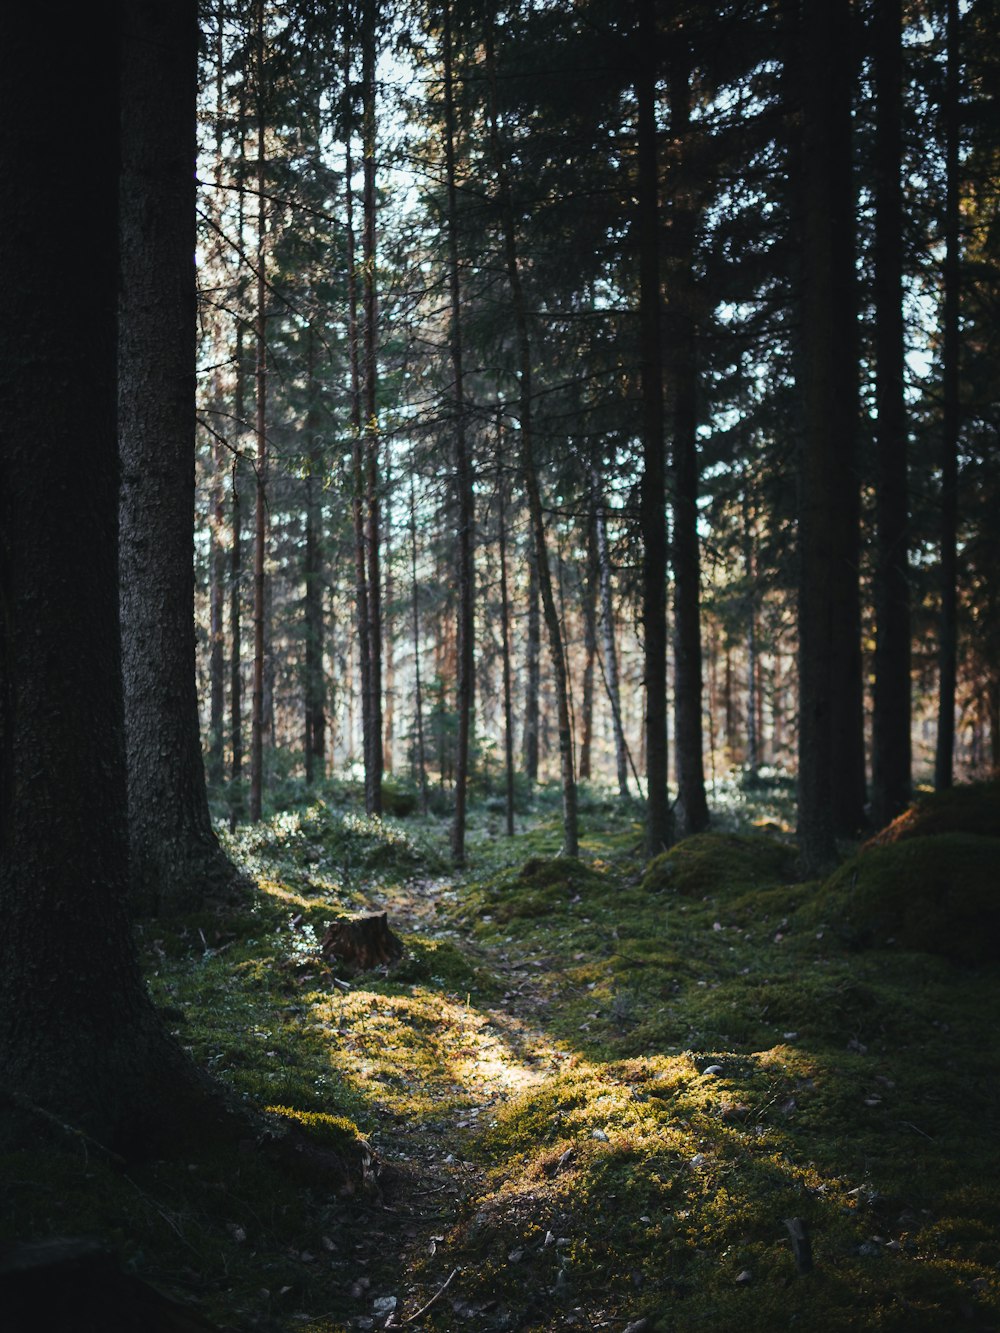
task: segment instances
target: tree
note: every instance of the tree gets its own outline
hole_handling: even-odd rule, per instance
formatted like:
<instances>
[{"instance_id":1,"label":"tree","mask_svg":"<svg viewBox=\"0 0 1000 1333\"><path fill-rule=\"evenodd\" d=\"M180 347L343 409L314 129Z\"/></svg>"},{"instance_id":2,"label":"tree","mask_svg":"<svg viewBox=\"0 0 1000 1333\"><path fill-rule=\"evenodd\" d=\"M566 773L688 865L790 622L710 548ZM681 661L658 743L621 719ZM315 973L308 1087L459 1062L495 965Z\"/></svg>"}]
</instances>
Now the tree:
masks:
<instances>
[{"instance_id":1,"label":"tree","mask_svg":"<svg viewBox=\"0 0 1000 1333\"><path fill-rule=\"evenodd\" d=\"M151 910L175 910L231 888L237 873L218 847L209 816L200 741L195 676L193 540L195 408L194 393L195 342L194 195L196 46L196 4L146 0L129 7L123 54L122 90L121 279L119 366L119 427L122 470L120 560L122 637L132 883L138 903Z\"/></svg>"},{"instance_id":2,"label":"tree","mask_svg":"<svg viewBox=\"0 0 1000 1333\"><path fill-rule=\"evenodd\" d=\"M0 321L0 391L4 404L0 466L0 739L0 1047L4 1128L25 1129L21 1116L50 1112L124 1153L150 1151L213 1129L211 1086L164 1030L140 979L130 932L125 738L118 611L116 336L118 318L119 6L103 1L66 13L54 28L44 10L0 14L0 156L10 177L0 199L0 260L9 276ZM128 6L127 46L160 23L181 28L183 53L190 50L192 9L165 4ZM89 205L75 218L68 244L65 200L86 197ZM161 207L160 182L150 181L147 219ZM125 206L134 226L139 203L133 179ZM193 246L185 254L177 284L186 291ZM124 84L136 97L134 49ZM193 329L193 303L186 299L185 322ZM160 53L167 69L175 53Z\"/></svg>"}]
</instances>

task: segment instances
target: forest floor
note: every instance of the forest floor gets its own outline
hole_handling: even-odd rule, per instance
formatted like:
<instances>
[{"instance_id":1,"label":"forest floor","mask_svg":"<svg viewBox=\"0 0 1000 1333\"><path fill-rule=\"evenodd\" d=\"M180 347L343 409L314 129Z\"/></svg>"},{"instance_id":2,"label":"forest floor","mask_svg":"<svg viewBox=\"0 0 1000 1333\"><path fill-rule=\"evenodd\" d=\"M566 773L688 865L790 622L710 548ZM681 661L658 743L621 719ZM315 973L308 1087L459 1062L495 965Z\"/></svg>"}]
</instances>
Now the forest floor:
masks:
<instances>
[{"instance_id":1,"label":"forest floor","mask_svg":"<svg viewBox=\"0 0 1000 1333\"><path fill-rule=\"evenodd\" d=\"M780 782L717 800L712 829L646 866L638 814L598 791L584 792L581 860L560 858L556 802L544 791L509 841L494 808L476 812L465 874L448 873L444 820L361 818L336 790L235 836L230 849L258 881L255 896L238 910L143 924L139 935L155 1000L193 1057L241 1094L339 1150L364 1135L374 1166L341 1192L237 1147L124 1170L82 1149L53 1148L0 1161L3 1236L99 1235L127 1267L226 1330L319 1333L412 1326L419 1329L900 1330L1000 1329L1000 991L997 961L996 809L851 858L824 884L797 882L787 788ZM318 950L326 923L340 915L386 911L407 952L398 964L344 980Z\"/></svg>"}]
</instances>

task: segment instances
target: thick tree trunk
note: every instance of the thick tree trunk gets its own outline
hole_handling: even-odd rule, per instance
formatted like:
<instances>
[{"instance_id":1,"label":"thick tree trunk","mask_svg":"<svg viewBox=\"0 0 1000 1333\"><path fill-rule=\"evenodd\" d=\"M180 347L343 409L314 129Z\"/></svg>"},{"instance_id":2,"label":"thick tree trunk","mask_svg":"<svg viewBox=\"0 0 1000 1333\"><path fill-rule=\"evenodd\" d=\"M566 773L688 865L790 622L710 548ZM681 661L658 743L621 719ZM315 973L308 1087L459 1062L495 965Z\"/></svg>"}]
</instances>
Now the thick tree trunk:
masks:
<instances>
[{"instance_id":1,"label":"thick tree trunk","mask_svg":"<svg viewBox=\"0 0 1000 1333\"><path fill-rule=\"evenodd\" d=\"M856 831L862 819L863 784L857 782L861 732L860 685L860 647L857 618L857 486L855 474L856 380L853 283L853 197L850 168L850 94L849 7L846 0L819 0L801 6L800 92L802 108L801 184L802 244L801 372L804 430L799 473L799 831L801 856L808 871L816 872L835 858L834 834Z\"/></svg>"},{"instance_id":2,"label":"thick tree trunk","mask_svg":"<svg viewBox=\"0 0 1000 1333\"><path fill-rule=\"evenodd\" d=\"M122 470L120 571L132 880L137 903L145 910L178 910L231 887L237 875L219 848L209 817L199 732L195 677L193 538L195 411L195 226L194 203L196 27L194 5L150 2L130 6L123 60L119 421Z\"/></svg>"},{"instance_id":3,"label":"thick tree trunk","mask_svg":"<svg viewBox=\"0 0 1000 1333\"><path fill-rule=\"evenodd\" d=\"M450 0L445 0L443 15L443 52L448 260L450 312L449 340L453 379L455 478L458 522L457 541L457 725L455 807L451 840L452 859L457 868L465 865L465 830L470 748L470 724L474 686L473 540L474 508L472 476L466 433L461 325L461 298L458 244L452 18Z\"/></svg>"},{"instance_id":4,"label":"thick tree trunk","mask_svg":"<svg viewBox=\"0 0 1000 1333\"><path fill-rule=\"evenodd\" d=\"M638 104L637 237L640 278L640 353L643 414L642 422L643 464L640 498L640 527L642 535L642 611L646 705L645 736L647 786L647 852L653 857L673 842L673 832L667 785L667 685L666 662L667 638L666 613L667 561L660 267L658 241L659 218L655 110L657 63L657 33L653 0L639 0L636 95Z\"/></svg>"},{"instance_id":5,"label":"thick tree trunk","mask_svg":"<svg viewBox=\"0 0 1000 1333\"><path fill-rule=\"evenodd\" d=\"M875 324L877 426L876 555L875 580L876 640L873 716L873 821L877 828L886 825L908 805L911 787L910 595L908 561L907 422L904 392L903 256L902 141L902 0L880 0L873 10L877 121L876 133Z\"/></svg>"},{"instance_id":6,"label":"thick tree trunk","mask_svg":"<svg viewBox=\"0 0 1000 1333\"><path fill-rule=\"evenodd\" d=\"M215 1128L202 1076L166 1035L142 985L133 949L129 917L127 797L118 607L116 380L119 137L118 6L101 1L64 12L55 26L45 8L0 11L0 155L10 175L0 197L0 263L7 277L0 315L0 583L5 611L0 620L0 1042L3 1087L0 1140L32 1133L40 1122L11 1104L52 1113L121 1153L163 1150L170 1141ZM182 100L193 94L194 5L136 4L127 8L128 157L133 162L140 96L167 118L171 94L135 77L153 33L164 72L175 67ZM163 223L162 182L146 176L148 205L142 210L131 171L126 186L127 233L144 216L148 225ZM193 100L170 156L179 175L192 176L186 133ZM172 334L182 342L193 325L193 286ZM67 234L66 198L88 200ZM176 270L185 294L194 239ZM189 568L190 546L185 546L180 571ZM191 365L181 375L190 391Z\"/></svg>"},{"instance_id":7,"label":"thick tree trunk","mask_svg":"<svg viewBox=\"0 0 1000 1333\"><path fill-rule=\"evenodd\" d=\"M946 86L942 111L946 171L944 288L942 318L942 397L940 574L938 721L935 760L935 787L940 790L952 786L955 733L955 702L957 671L957 536L958 450L960 423L959 378L960 339L959 324L960 305L959 160L960 122L959 94L961 62L958 0L946 0Z\"/></svg>"},{"instance_id":8,"label":"thick tree trunk","mask_svg":"<svg viewBox=\"0 0 1000 1333\"><path fill-rule=\"evenodd\" d=\"M673 513L675 738L679 812L682 831L690 835L707 828L709 817L704 781L702 718L702 660L700 614L700 553L697 527L699 478L697 454L698 390L696 299L694 271L697 218L690 161L691 123L690 57L680 39L675 39L669 77L672 156L669 244L666 258L669 342L668 360L673 402L673 462L674 484Z\"/></svg>"}]
</instances>

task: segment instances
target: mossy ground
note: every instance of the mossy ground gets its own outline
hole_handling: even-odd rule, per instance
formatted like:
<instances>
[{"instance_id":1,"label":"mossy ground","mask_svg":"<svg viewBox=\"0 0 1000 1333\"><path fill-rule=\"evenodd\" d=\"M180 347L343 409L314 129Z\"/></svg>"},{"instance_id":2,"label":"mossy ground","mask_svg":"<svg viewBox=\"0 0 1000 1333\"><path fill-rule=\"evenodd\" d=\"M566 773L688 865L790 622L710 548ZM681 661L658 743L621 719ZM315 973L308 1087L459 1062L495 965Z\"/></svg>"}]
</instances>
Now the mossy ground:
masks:
<instances>
[{"instance_id":1,"label":"mossy ground","mask_svg":"<svg viewBox=\"0 0 1000 1333\"><path fill-rule=\"evenodd\" d=\"M154 997L191 1055L237 1091L297 1125L320 1146L340 1148L364 1134L383 1166L380 1179L345 1195L238 1148L123 1171L82 1146L64 1144L0 1161L2 1235L100 1234L129 1267L230 1329L326 1332L400 1324L434 1301L413 1326L437 1329L620 1329L644 1317L649 1330L1000 1329L1000 1113L998 1109L998 966L925 952L903 937L862 939L851 933L844 868L824 886L794 883L794 850L782 836L760 834L752 797L714 833L687 842L651 868L642 861L639 817L598 793L584 793L581 860L559 859L559 815L545 803L513 842L498 835L496 812L482 811L470 837L470 870L459 880L444 874L445 827L413 819L381 825L323 803L270 821L234 844L261 888L240 913L144 924L140 935ZM402 964L339 989L316 949L326 921L342 911L385 909L408 948ZM812 1241L813 1271L797 1272L785 1219L801 1218ZM966 849L946 838L925 864L959 864ZM910 851L905 875L919 888L924 860Z\"/></svg>"}]
</instances>

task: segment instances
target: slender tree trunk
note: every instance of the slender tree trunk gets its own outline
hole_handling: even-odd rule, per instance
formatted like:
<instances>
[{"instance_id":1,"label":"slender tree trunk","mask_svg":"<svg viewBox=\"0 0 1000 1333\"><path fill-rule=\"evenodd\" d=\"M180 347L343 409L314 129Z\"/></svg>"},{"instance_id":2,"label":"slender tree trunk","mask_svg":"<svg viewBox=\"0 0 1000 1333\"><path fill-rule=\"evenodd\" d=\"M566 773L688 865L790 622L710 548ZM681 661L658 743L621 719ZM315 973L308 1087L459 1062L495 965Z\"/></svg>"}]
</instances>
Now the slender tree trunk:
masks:
<instances>
[{"instance_id":1,"label":"slender tree trunk","mask_svg":"<svg viewBox=\"0 0 1000 1333\"><path fill-rule=\"evenodd\" d=\"M501 640L503 683L504 735L506 790L506 832L508 837L514 837L514 770L512 704L512 682L510 640L510 616L507 571L506 513L507 507L506 492L501 460L501 416L498 408L497 419L497 488L501 613Z\"/></svg>"},{"instance_id":2,"label":"slender tree trunk","mask_svg":"<svg viewBox=\"0 0 1000 1333\"><path fill-rule=\"evenodd\" d=\"M348 331L352 441L352 512L354 539L355 581L355 623L361 691L362 748L365 777L365 811L371 815L377 809L374 785L374 762L372 757L373 725L370 713L371 702L368 591L364 497L365 492L361 389L359 308L354 217L352 131L349 124L345 140L346 252L348 275ZM345 84L350 84L351 71L349 53L345 58ZM353 747L353 717L351 731Z\"/></svg>"},{"instance_id":3,"label":"slender tree trunk","mask_svg":"<svg viewBox=\"0 0 1000 1333\"><path fill-rule=\"evenodd\" d=\"M643 414L643 471L640 496L640 525L643 543L642 567L644 652L646 705L647 850L652 857L671 844L673 833L667 787L666 606L667 564L660 274L658 244L658 179L655 104L658 43L653 0L638 0L637 59L638 143L637 226L640 278L640 349Z\"/></svg>"},{"instance_id":4,"label":"slender tree trunk","mask_svg":"<svg viewBox=\"0 0 1000 1333\"><path fill-rule=\"evenodd\" d=\"M368 588L367 605L368 616L370 756L371 771L366 770L366 805L370 814L381 814L383 765L382 732L382 609L380 559L379 431L377 411L376 193L375 188L376 117L376 39L378 0L362 0L363 191L363 239L364 371L365 538Z\"/></svg>"},{"instance_id":5,"label":"slender tree trunk","mask_svg":"<svg viewBox=\"0 0 1000 1333\"><path fill-rule=\"evenodd\" d=\"M324 643L322 534L322 483L323 461L318 439L318 423L315 405L316 385L314 337L311 329L307 336L307 374L309 402L306 418L307 453L305 547L303 572L305 588L304 606L305 632L304 674L305 680L305 776L307 784L325 775L326 727L326 695L323 667Z\"/></svg>"},{"instance_id":6,"label":"slender tree trunk","mask_svg":"<svg viewBox=\"0 0 1000 1333\"><path fill-rule=\"evenodd\" d=\"M582 599L583 607L585 657L581 696L581 739L579 751L579 775L581 780L591 779L592 763L594 680L597 651L597 601L600 578L596 532L596 518L593 494L591 496L587 520L587 546L586 581Z\"/></svg>"},{"instance_id":7,"label":"slender tree trunk","mask_svg":"<svg viewBox=\"0 0 1000 1333\"><path fill-rule=\"evenodd\" d=\"M599 567L601 617L605 664L604 675L612 716L617 778L620 797L624 801L629 800L628 766L621 708L617 651L614 632L614 618L611 583L611 568L607 534L606 513L600 475L595 464L590 477L594 501L597 558Z\"/></svg>"},{"instance_id":8,"label":"slender tree trunk","mask_svg":"<svg viewBox=\"0 0 1000 1333\"><path fill-rule=\"evenodd\" d=\"M224 615L226 568L226 557L222 536L225 522L224 489L226 459L224 446L216 440L213 451L214 473L212 488L212 518L210 526L210 623L209 627L210 643L210 716L207 775L212 785L219 790L224 782L225 653ZM224 10L220 3L216 11L215 46L215 145L216 171L220 171L223 160L224 72Z\"/></svg>"},{"instance_id":9,"label":"slender tree trunk","mask_svg":"<svg viewBox=\"0 0 1000 1333\"><path fill-rule=\"evenodd\" d=\"M244 283L238 279L236 287L234 416L236 420L237 448L231 467L231 506L232 540L230 571L230 624L231 646L230 674L231 756L230 826L231 832L244 816L243 765L242 593L243 568L243 505L240 487L247 471L241 465L247 433L246 416L246 373L244 307ZM246 116L245 91L241 91L238 118L239 157L238 234L243 235L245 201L243 188L246 153Z\"/></svg>"},{"instance_id":10,"label":"slender tree trunk","mask_svg":"<svg viewBox=\"0 0 1000 1333\"><path fill-rule=\"evenodd\" d=\"M564 855L578 855L578 812L568 688L568 672L559 617L554 595L534 453L532 426L532 359L518 253L515 221L506 161L501 146L497 110L496 78L492 23L487 20L486 55L489 86L489 125L495 172L499 189L507 275L510 287L517 343L520 385L520 460L534 545L540 595L548 636L556 691L563 812Z\"/></svg>"},{"instance_id":11,"label":"slender tree trunk","mask_svg":"<svg viewBox=\"0 0 1000 1333\"><path fill-rule=\"evenodd\" d=\"M908 554L907 424L904 390L903 258L902 139L902 0L882 0L872 10L877 110L876 142L875 323L877 425L876 556L875 581L876 639L873 715L873 817L877 827L889 822L905 808L910 798L911 772L910 600Z\"/></svg>"},{"instance_id":12,"label":"slender tree trunk","mask_svg":"<svg viewBox=\"0 0 1000 1333\"><path fill-rule=\"evenodd\" d=\"M756 777L760 762L761 729L759 723L758 639L757 626L757 573L752 516L749 491L752 481L749 469L744 472L744 483L742 501L744 568L748 591L747 596L747 749L744 767L751 776Z\"/></svg>"},{"instance_id":13,"label":"slender tree trunk","mask_svg":"<svg viewBox=\"0 0 1000 1333\"><path fill-rule=\"evenodd\" d=\"M942 400L940 560L939 666L938 721L935 761L935 787L940 790L952 786L955 737L955 703L957 672L957 534L958 448L960 425L959 379L960 333L959 329L960 301L959 165L960 123L959 93L961 68L959 0L946 0L946 82L942 118L944 127L946 180L944 285L942 323Z\"/></svg>"},{"instance_id":14,"label":"slender tree trunk","mask_svg":"<svg viewBox=\"0 0 1000 1333\"><path fill-rule=\"evenodd\" d=\"M690 165L691 119L690 57L681 38L673 42L668 85L673 148L670 241L667 257L669 356L673 394L673 461L674 483L673 515L675 736L678 801L683 831L690 835L706 829L709 818L704 781L702 719L702 662L700 612L700 557L697 527L699 477L697 456L698 390L696 302L694 271L697 218Z\"/></svg>"},{"instance_id":15,"label":"slender tree trunk","mask_svg":"<svg viewBox=\"0 0 1000 1333\"><path fill-rule=\"evenodd\" d=\"M265 727L265 678L266 610L265 568L266 554L268 445L266 431L267 361L266 330L266 163L264 95L265 60L264 0L257 0L255 51L257 132L256 182L257 188L257 222L255 343L256 347L255 385L256 485L253 624L254 630L253 681L251 728L250 821L258 823L262 814L263 771L263 735Z\"/></svg>"},{"instance_id":16,"label":"slender tree trunk","mask_svg":"<svg viewBox=\"0 0 1000 1333\"><path fill-rule=\"evenodd\" d=\"M540 695L540 647L541 627L536 554L533 541L529 535L528 552L528 579L525 654L525 693L522 750L522 765L529 784L533 786L537 783L539 763Z\"/></svg>"},{"instance_id":17,"label":"slender tree trunk","mask_svg":"<svg viewBox=\"0 0 1000 1333\"><path fill-rule=\"evenodd\" d=\"M417 574L417 537L415 487L412 471L410 477L410 499L409 514L413 634L414 646L416 763L422 813L427 815L429 802L428 792L422 694L420 638L419 589Z\"/></svg>"},{"instance_id":18,"label":"slender tree trunk","mask_svg":"<svg viewBox=\"0 0 1000 1333\"><path fill-rule=\"evenodd\" d=\"M452 860L457 867L465 865L465 826L470 747L470 722L474 685L473 643L474 639L473 585L474 581L472 533L474 518L472 473L466 436L462 346L456 174L452 14L449 0L445 0L443 12L443 42L447 229L450 311L449 338L453 380L455 479L458 518L457 549L457 726L455 803L451 842Z\"/></svg>"},{"instance_id":19,"label":"slender tree trunk","mask_svg":"<svg viewBox=\"0 0 1000 1333\"><path fill-rule=\"evenodd\" d=\"M120 514L121 607L133 889L138 903L145 910L179 910L230 888L237 874L218 846L208 813L195 684L194 586L193 551L195 412L194 396L196 280L194 266L194 202L196 27L193 5L143 3L128 11L128 38L124 47L121 209L121 288L119 350L119 423L122 475Z\"/></svg>"}]
</instances>

